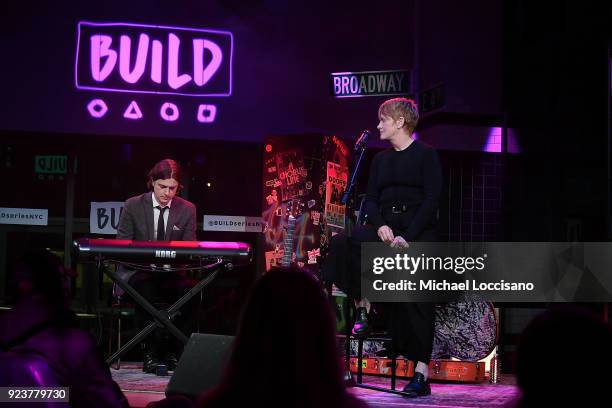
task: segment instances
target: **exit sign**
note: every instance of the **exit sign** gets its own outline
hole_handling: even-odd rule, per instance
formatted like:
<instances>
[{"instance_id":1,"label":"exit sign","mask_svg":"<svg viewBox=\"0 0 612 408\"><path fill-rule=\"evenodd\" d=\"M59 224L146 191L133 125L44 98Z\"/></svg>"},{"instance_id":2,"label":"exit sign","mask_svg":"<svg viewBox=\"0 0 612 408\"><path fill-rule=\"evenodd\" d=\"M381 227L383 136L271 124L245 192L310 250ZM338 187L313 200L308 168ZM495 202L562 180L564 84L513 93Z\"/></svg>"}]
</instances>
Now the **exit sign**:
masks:
<instances>
[{"instance_id":1,"label":"exit sign","mask_svg":"<svg viewBox=\"0 0 612 408\"><path fill-rule=\"evenodd\" d=\"M443 84L441 84L426 90L419 94L419 110L420 114L424 114L430 112L440 109L445 106L445 88Z\"/></svg>"},{"instance_id":2,"label":"exit sign","mask_svg":"<svg viewBox=\"0 0 612 408\"><path fill-rule=\"evenodd\" d=\"M67 156L63 155L45 155L41 156L35 156L35 174L60 174L64 175L67 174Z\"/></svg>"}]
</instances>

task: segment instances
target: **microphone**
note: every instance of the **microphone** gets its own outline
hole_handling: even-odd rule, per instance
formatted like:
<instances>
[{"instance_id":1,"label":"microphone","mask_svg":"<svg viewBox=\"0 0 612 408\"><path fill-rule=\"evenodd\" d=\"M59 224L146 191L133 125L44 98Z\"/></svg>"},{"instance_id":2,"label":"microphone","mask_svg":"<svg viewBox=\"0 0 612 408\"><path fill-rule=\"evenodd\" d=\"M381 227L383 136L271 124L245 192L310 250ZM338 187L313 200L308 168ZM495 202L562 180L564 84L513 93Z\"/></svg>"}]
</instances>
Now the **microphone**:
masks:
<instances>
[{"instance_id":1,"label":"microphone","mask_svg":"<svg viewBox=\"0 0 612 408\"><path fill-rule=\"evenodd\" d=\"M358 151L365 148L369 137L371 132L370 131L366 129L361 134L355 144L355 149L353 150Z\"/></svg>"}]
</instances>

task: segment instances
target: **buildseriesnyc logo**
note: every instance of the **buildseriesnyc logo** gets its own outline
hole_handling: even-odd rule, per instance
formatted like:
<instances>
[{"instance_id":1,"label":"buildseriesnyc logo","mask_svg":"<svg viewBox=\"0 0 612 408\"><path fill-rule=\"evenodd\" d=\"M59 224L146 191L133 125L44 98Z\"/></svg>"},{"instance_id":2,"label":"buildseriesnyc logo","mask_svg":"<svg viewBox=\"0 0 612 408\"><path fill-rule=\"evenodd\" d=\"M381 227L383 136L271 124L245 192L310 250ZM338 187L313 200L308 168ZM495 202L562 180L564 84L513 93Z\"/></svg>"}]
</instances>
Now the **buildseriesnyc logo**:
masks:
<instances>
[{"instance_id":1,"label":"buildseriesnyc logo","mask_svg":"<svg viewBox=\"0 0 612 408\"><path fill-rule=\"evenodd\" d=\"M263 223L260 217L237 216L217 215L204 215L203 226L204 230L215 231L225 231L248 232L262 232Z\"/></svg>"},{"instance_id":2,"label":"buildseriesnyc logo","mask_svg":"<svg viewBox=\"0 0 612 408\"><path fill-rule=\"evenodd\" d=\"M254 227L261 227L261 223L257 222L241 221L216 220L209 220L208 223L209 226L237 226L239 227L243 226Z\"/></svg>"},{"instance_id":3,"label":"buildseriesnyc logo","mask_svg":"<svg viewBox=\"0 0 612 408\"><path fill-rule=\"evenodd\" d=\"M78 27L75 77L76 87L82 90L136 94L160 94L160 110L149 114L157 114L166 122L173 122L179 119L181 108L174 102L163 99L163 95L172 95L206 97L229 97L232 92L233 34L227 31L121 23L105 23L79 22ZM200 103L192 114L199 123L213 123L218 109L215 104ZM96 97L89 102L87 108L93 118L103 118L110 109L102 97ZM124 119L141 120L148 113L141 110L137 99L132 99L122 110Z\"/></svg>"},{"instance_id":4,"label":"buildseriesnyc logo","mask_svg":"<svg viewBox=\"0 0 612 408\"><path fill-rule=\"evenodd\" d=\"M47 225L48 221L48 210L46 209L13 208L8 208L0 207L0 224L12 224L35 225Z\"/></svg>"},{"instance_id":5,"label":"buildseriesnyc logo","mask_svg":"<svg viewBox=\"0 0 612 408\"><path fill-rule=\"evenodd\" d=\"M43 220L45 215L41 214L29 214L11 213L7 213L1 212L0 215L0 219L20 219L39 220Z\"/></svg>"}]
</instances>

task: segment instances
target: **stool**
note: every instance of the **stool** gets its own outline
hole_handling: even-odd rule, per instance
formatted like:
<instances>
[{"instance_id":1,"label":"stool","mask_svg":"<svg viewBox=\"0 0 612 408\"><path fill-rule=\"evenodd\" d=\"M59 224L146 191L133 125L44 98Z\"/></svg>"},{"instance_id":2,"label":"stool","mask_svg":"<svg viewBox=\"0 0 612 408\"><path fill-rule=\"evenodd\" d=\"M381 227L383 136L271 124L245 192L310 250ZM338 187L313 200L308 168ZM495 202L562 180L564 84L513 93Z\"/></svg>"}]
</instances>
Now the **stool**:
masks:
<instances>
[{"instance_id":1,"label":"stool","mask_svg":"<svg viewBox=\"0 0 612 408\"><path fill-rule=\"evenodd\" d=\"M389 335L384 333L365 336L359 336L357 337L353 335L349 336L347 343L349 344L346 348L349 352L344 356L350 369L350 341L358 341L357 362L357 381L350 385L362 388L406 396L410 396L409 394L396 390L397 376L396 372L397 364L397 357L394 353L390 356L391 360L391 389L363 384L363 344L365 340L372 341L389 342L393 339ZM346 340L346 335L339 335L336 337L343 338Z\"/></svg>"},{"instance_id":2,"label":"stool","mask_svg":"<svg viewBox=\"0 0 612 408\"><path fill-rule=\"evenodd\" d=\"M122 318L126 317L133 318L135 314L135 308L132 302L123 302L122 295L119 295L115 288L115 284L113 284L111 308L109 326L109 332L108 351L110 356L112 353L112 344L113 342L115 322L116 322L117 332L117 349L121 349L122 339L121 341L122 322ZM121 367L121 359L117 358L116 365L112 368L119 370Z\"/></svg>"},{"instance_id":3,"label":"stool","mask_svg":"<svg viewBox=\"0 0 612 408\"><path fill-rule=\"evenodd\" d=\"M350 303L348 297L344 298L345 334L337 334L337 338L345 338L345 372L344 377L346 385L350 387L354 386L358 387L405 396L410 396L410 394L396 390L397 376L396 372L397 362L397 355L391 354L391 389L363 384L363 345L366 340L372 341L389 342L393 339L386 333L382 333L363 336L354 336L351 332L352 326L351 322ZM350 370L351 348L351 341L358 341L357 360L357 380L356 383Z\"/></svg>"}]
</instances>

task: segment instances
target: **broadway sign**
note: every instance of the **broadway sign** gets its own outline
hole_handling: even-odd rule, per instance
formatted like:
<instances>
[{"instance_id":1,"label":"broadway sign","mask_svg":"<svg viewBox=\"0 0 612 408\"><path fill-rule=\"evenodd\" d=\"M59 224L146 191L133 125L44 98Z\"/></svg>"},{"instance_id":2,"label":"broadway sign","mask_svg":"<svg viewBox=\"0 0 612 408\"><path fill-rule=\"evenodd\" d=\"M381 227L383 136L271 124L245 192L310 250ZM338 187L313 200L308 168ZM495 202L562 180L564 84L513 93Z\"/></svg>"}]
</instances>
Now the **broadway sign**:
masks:
<instances>
[{"instance_id":1,"label":"broadway sign","mask_svg":"<svg viewBox=\"0 0 612 408\"><path fill-rule=\"evenodd\" d=\"M331 74L331 95L338 98L391 95L404 96L409 95L409 90L410 71L403 70L399 71L378 71L356 72L343 72Z\"/></svg>"}]
</instances>

